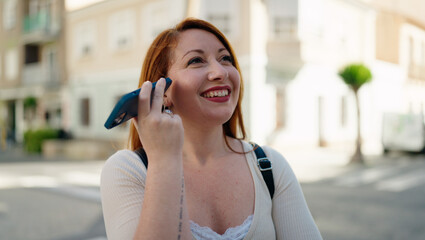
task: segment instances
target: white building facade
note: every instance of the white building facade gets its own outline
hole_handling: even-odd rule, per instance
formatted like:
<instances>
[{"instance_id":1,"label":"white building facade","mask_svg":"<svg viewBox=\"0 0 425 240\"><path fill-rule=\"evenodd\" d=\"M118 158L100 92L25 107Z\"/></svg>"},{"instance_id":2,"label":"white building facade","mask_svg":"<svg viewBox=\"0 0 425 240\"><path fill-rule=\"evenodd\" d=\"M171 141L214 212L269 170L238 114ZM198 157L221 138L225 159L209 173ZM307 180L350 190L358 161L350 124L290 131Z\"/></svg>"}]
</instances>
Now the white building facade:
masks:
<instances>
[{"instance_id":1,"label":"white building facade","mask_svg":"<svg viewBox=\"0 0 425 240\"><path fill-rule=\"evenodd\" d=\"M243 108L244 119L250 140L263 144L271 144L284 147L297 146L336 146L353 148L356 135L356 116L354 95L337 74L348 63L364 63L372 69L373 81L362 87L360 93L363 146L366 153L378 153L382 152L381 141L382 117L384 112L424 111L424 78L425 54L424 27L395 14L396 24L388 26L388 21L382 18L379 5L373 5L373 1L349 0L145 0L106 0L91 6L68 13L68 64L69 80L67 126L77 138L125 140L129 125L108 131L102 126L119 96L136 88L144 55L153 38L163 29L174 25L185 17L192 16L210 21L223 31L233 45L242 69L245 86ZM389 39L400 39L395 42L386 39L387 31L393 32Z\"/></svg>"},{"instance_id":2,"label":"white building facade","mask_svg":"<svg viewBox=\"0 0 425 240\"><path fill-rule=\"evenodd\" d=\"M76 138L102 140L125 140L128 133L128 124L109 130L105 129L104 124L116 101L124 94L137 88L139 77L144 55L150 43L161 29L170 26L183 17L182 1L154 1L124 0L118 1L110 0L95 4L91 6L68 13L68 58L69 86L67 94L68 104L68 121L65 126L73 133Z\"/></svg>"}]
</instances>

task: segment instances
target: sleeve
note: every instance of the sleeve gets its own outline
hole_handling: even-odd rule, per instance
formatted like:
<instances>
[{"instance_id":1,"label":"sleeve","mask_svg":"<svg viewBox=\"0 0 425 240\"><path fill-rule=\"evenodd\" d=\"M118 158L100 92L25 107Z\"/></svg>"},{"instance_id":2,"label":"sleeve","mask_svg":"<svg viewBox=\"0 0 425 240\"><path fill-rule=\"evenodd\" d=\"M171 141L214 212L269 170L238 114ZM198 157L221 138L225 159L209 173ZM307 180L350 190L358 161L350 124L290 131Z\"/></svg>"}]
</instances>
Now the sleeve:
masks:
<instances>
[{"instance_id":1,"label":"sleeve","mask_svg":"<svg viewBox=\"0 0 425 240\"><path fill-rule=\"evenodd\" d=\"M109 240L119 239L120 240L133 239L139 221L144 194L146 174L146 169L135 153L128 150L121 150L110 157L106 162L102 170L100 185L102 206L107 236Z\"/></svg>"},{"instance_id":2,"label":"sleeve","mask_svg":"<svg viewBox=\"0 0 425 240\"><path fill-rule=\"evenodd\" d=\"M293 171L283 156L276 151L268 147L263 147L266 153L272 163L275 186L275 193L272 202L272 216L276 231L276 238L279 240L285 239L298 240L321 240L322 238L308 207L299 183Z\"/></svg>"}]
</instances>

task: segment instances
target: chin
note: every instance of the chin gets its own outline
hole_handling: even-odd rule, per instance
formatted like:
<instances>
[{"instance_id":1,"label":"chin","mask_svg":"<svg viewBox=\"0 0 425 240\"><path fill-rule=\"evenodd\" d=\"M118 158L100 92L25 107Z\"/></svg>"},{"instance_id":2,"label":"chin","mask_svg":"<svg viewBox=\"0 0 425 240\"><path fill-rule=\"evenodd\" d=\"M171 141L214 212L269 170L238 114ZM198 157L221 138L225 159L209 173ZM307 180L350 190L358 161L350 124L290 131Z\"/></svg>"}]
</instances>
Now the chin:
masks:
<instances>
[{"instance_id":1,"label":"chin","mask_svg":"<svg viewBox=\"0 0 425 240\"><path fill-rule=\"evenodd\" d=\"M233 114L233 112L229 112L225 113L219 114L216 113L212 114L208 114L207 118L215 122L220 125L221 125L229 121Z\"/></svg>"}]
</instances>

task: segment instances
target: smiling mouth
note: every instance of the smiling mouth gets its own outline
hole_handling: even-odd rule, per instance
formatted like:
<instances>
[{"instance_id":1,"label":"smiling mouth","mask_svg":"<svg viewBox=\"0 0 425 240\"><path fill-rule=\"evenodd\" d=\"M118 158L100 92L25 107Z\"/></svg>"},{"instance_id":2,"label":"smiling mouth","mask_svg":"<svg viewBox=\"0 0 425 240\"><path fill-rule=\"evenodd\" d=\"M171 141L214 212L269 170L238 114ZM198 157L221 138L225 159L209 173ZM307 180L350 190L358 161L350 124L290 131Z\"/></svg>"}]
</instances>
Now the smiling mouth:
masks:
<instances>
[{"instance_id":1,"label":"smiling mouth","mask_svg":"<svg viewBox=\"0 0 425 240\"><path fill-rule=\"evenodd\" d=\"M206 92L202 94L202 97L209 98L221 97L225 97L229 95L229 91L228 89L224 89L222 90L215 90Z\"/></svg>"}]
</instances>

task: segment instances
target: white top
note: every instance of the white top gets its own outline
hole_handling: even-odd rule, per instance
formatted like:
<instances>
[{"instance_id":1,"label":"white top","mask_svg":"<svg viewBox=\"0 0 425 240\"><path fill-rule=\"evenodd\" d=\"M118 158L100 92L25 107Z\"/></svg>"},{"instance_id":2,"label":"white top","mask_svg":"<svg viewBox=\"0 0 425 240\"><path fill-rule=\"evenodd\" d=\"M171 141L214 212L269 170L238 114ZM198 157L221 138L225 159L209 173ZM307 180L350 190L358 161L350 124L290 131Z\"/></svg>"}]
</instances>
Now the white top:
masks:
<instances>
[{"instance_id":1,"label":"white top","mask_svg":"<svg viewBox=\"0 0 425 240\"><path fill-rule=\"evenodd\" d=\"M273 201L270 197L268 189L256 162L256 157L249 143L243 142L246 157L253 179L255 190L255 203L252 221L244 239L313 240L321 240L322 238L308 208L299 184L290 166L280 153L266 146L262 147L272 164L275 187ZM109 240L119 239L117 240L133 239L139 220L144 193L146 174L146 168L135 152L128 150L120 150L110 157L106 162L102 170L100 186L103 212L107 236ZM196 235L192 227L192 235Z\"/></svg>"},{"instance_id":2,"label":"white top","mask_svg":"<svg viewBox=\"0 0 425 240\"><path fill-rule=\"evenodd\" d=\"M240 240L244 239L244 238L248 232L252 222L253 216L254 215L251 215L247 217L247 219L242 224L236 227L231 227L226 230L224 234L220 235L210 228L205 226L201 227L196 223L192 221L190 221L190 226L193 237L197 239L198 240Z\"/></svg>"}]
</instances>

